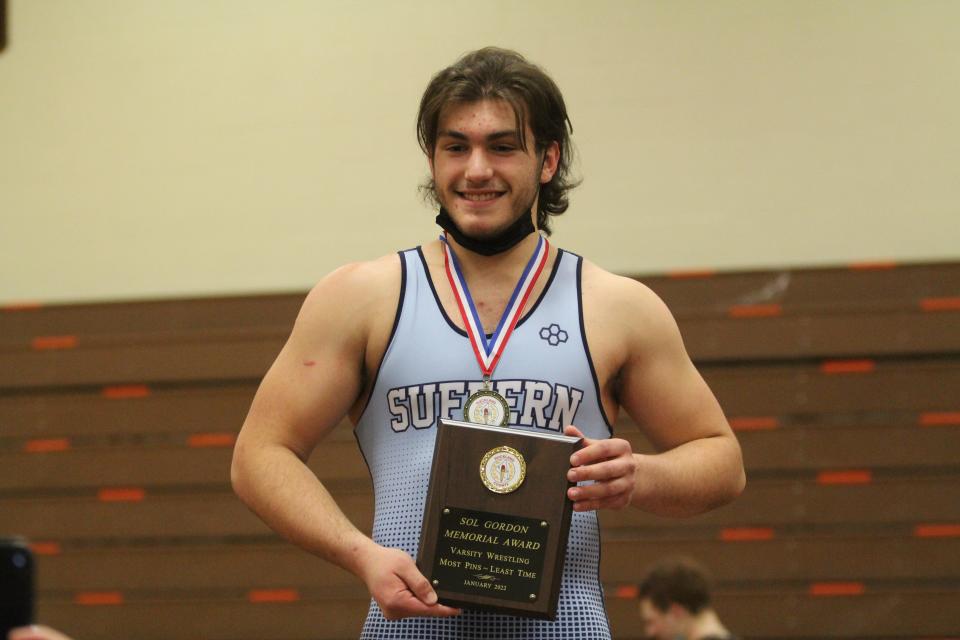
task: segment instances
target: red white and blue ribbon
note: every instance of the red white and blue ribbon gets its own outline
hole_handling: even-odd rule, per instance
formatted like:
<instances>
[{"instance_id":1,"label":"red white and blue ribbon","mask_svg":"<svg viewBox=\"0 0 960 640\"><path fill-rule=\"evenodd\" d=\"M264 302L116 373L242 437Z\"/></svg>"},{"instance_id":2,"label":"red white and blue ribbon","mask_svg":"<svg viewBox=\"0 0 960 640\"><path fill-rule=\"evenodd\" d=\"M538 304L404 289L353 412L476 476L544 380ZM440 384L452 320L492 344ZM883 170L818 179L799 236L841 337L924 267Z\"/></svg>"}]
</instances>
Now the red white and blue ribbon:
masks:
<instances>
[{"instance_id":1,"label":"red white and blue ribbon","mask_svg":"<svg viewBox=\"0 0 960 640\"><path fill-rule=\"evenodd\" d=\"M549 244L545 237L540 236L537 246L522 273L496 329L489 339L487 338L457 258L445 236L440 236L440 240L444 243L446 272L472 346L485 380L489 380L521 315L531 293L545 266L549 252Z\"/></svg>"}]
</instances>

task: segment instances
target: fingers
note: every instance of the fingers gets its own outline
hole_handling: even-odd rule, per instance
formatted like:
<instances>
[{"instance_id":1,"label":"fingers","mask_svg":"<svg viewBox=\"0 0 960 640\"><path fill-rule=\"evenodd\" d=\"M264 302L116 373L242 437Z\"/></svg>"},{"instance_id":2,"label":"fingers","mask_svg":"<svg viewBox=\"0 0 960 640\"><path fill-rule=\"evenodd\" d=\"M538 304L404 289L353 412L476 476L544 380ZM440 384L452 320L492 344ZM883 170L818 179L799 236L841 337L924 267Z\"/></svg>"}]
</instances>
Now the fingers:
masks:
<instances>
[{"instance_id":1,"label":"fingers","mask_svg":"<svg viewBox=\"0 0 960 640\"><path fill-rule=\"evenodd\" d=\"M586 511L604 508L621 509L629 504L635 487L637 463L629 441L617 438L598 440L584 438L584 446L571 455L571 467L566 476L570 482L587 483L568 489L568 496L573 503L575 511ZM566 435L583 437L579 429L571 425L563 429Z\"/></svg>"},{"instance_id":2,"label":"fingers","mask_svg":"<svg viewBox=\"0 0 960 640\"><path fill-rule=\"evenodd\" d=\"M428 605L436 604L437 600L437 596L430 583L422 574L413 562L403 563L398 569L397 574L413 594L422 602Z\"/></svg>"},{"instance_id":3,"label":"fingers","mask_svg":"<svg viewBox=\"0 0 960 640\"><path fill-rule=\"evenodd\" d=\"M431 607L428 615L436 617L451 617L460 615L463 611L461 609L438 604Z\"/></svg>"},{"instance_id":4,"label":"fingers","mask_svg":"<svg viewBox=\"0 0 960 640\"><path fill-rule=\"evenodd\" d=\"M624 500L629 501L633 491L633 482L623 478L618 478L614 480L573 487L568 490L568 496L576 505L596 501L602 501L604 507L614 505L618 508L626 505Z\"/></svg>"},{"instance_id":5,"label":"fingers","mask_svg":"<svg viewBox=\"0 0 960 640\"><path fill-rule=\"evenodd\" d=\"M586 439L586 437L576 426L572 425L564 426L563 434L567 436L577 437Z\"/></svg>"},{"instance_id":6,"label":"fingers","mask_svg":"<svg viewBox=\"0 0 960 640\"><path fill-rule=\"evenodd\" d=\"M427 579L418 569L410 556L400 550L390 549L387 558L388 562L382 567L382 572L371 589L371 594L377 602L386 619L393 620L414 616L455 616L462 612L458 609L439 604L436 593Z\"/></svg>"},{"instance_id":7,"label":"fingers","mask_svg":"<svg viewBox=\"0 0 960 640\"><path fill-rule=\"evenodd\" d=\"M438 617L449 617L459 615L461 610L438 604L426 605L408 591L405 596L401 595L389 601L378 602L385 618L389 620L397 620L409 617L423 616Z\"/></svg>"},{"instance_id":8,"label":"fingers","mask_svg":"<svg viewBox=\"0 0 960 640\"><path fill-rule=\"evenodd\" d=\"M604 481L627 477L632 481L636 466L632 457L621 456L613 459L569 469L567 473L567 479L571 482L596 481Z\"/></svg>"},{"instance_id":9,"label":"fingers","mask_svg":"<svg viewBox=\"0 0 960 640\"><path fill-rule=\"evenodd\" d=\"M571 466L577 467L578 466L591 464L605 460L632 454L632 448L630 444L627 440L616 438L601 440L585 440L585 446L571 455Z\"/></svg>"}]
</instances>

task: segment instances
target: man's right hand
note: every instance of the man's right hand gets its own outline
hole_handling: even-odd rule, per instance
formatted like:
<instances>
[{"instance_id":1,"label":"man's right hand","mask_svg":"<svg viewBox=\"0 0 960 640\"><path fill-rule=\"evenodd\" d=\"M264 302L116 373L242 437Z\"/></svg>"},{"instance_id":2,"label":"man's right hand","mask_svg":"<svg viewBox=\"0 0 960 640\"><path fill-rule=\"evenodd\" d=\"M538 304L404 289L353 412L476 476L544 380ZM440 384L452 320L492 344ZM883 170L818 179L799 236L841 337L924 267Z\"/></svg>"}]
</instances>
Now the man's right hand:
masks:
<instances>
[{"instance_id":1,"label":"man's right hand","mask_svg":"<svg viewBox=\"0 0 960 640\"><path fill-rule=\"evenodd\" d=\"M379 546L365 556L361 576L372 596L379 606L386 620L395 620L416 616L428 616L445 617L459 615L462 610L438 604L436 594L427 578L420 572L413 559L406 553L398 549Z\"/></svg>"}]
</instances>

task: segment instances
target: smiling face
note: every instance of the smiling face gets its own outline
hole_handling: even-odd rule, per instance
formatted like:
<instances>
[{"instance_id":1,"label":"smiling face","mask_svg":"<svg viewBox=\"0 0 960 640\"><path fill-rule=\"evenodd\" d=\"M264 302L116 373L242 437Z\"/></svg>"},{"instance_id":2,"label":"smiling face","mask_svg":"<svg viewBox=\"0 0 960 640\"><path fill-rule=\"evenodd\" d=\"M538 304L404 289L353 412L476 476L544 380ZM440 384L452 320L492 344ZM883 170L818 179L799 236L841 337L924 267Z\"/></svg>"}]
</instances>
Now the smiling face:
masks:
<instances>
[{"instance_id":1,"label":"smiling face","mask_svg":"<svg viewBox=\"0 0 960 640\"><path fill-rule=\"evenodd\" d=\"M540 185L550 181L557 167L559 147L555 141L538 154L530 126L525 123L526 151L518 135L513 108L504 100L483 100L476 102L451 104L441 112L437 140L430 163L437 196L462 233L472 238L481 239L493 237L522 216L535 212Z\"/></svg>"}]
</instances>

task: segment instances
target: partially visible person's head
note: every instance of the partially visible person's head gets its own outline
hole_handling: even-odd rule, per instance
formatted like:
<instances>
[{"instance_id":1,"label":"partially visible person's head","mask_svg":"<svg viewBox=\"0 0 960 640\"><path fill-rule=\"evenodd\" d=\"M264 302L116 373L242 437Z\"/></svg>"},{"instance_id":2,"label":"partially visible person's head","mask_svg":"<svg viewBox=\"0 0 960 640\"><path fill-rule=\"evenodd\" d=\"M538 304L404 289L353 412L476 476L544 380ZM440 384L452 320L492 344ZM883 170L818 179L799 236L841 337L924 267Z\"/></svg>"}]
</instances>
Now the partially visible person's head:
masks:
<instances>
[{"instance_id":1,"label":"partially visible person's head","mask_svg":"<svg viewBox=\"0 0 960 640\"><path fill-rule=\"evenodd\" d=\"M417 121L417 132L419 144L433 165L441 132L441 120L451 109L485 101L505 103L513 120L513 129L522 151L533 153L542 165L548 153L557 153L556 169L533 187L540 187L536 196L536 225L546 233L550 233L550 217L562 214L568 207L568 191L577 184L570 176L572 153L569 135L572 129L563 98L556 84L538 67L516 52L489 47L466 54L455 63L434 75L422 96ZM436 204L445 206L443 188L432 179L422 187L426 196Z\"/></svg>"},{"instance_id":2,"label":"partially visible person's head","mask_svg":"<svg viewBox=\"0 0 960 640\"><path fill-rule=\"evenodd\" d=\"M645 634L651 639L660 640L671 640L683 636L691 618L710 607L710 580L706 570L689 558L673 558L662 561L653 567L642 582L639 589L640 609Z\"/></svg>"}]
</instances>

